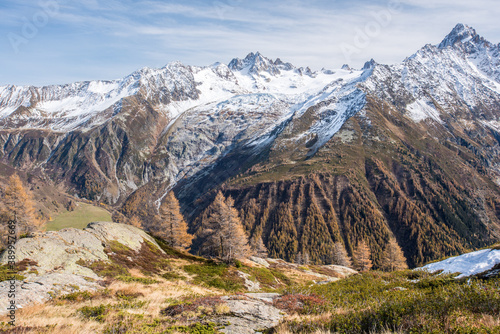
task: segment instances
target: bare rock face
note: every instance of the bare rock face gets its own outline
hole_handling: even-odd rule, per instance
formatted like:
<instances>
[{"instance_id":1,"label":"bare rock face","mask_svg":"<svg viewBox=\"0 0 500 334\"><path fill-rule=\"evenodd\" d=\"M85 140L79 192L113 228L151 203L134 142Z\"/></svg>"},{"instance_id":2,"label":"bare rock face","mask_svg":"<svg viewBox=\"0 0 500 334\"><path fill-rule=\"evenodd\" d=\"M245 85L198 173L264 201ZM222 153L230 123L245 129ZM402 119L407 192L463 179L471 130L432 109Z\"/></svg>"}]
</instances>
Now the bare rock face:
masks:
<instances>
[{"instance_id":1,"label":"bare rock face","mask_svg":"<svg viewBox=\"0 0 500 334\"><path fill-rule=\"evenodd\" d=\"M260 291L261 287L259 282L258 281L254 281L250 279L250 275L247 273L243 273L245 272L238 271L239 278L240 277L244 279L244 282L245 286L248 290L249 291Z\"/></svg>"},{"instance_id":2,"label":"bare rock face","mask_svg":"<svg viewBox=\"0 0 500 334\"><path fill-rule=\"evenodd\" d=\"M27 278L21 282L16 280L16 306L21 307L34 303L39 303L49 300L52 296L79 291L100 289L99 276L90 269L81 265L81 262L110 261L106 249L112 245L119 245L138 252L146 241L163 252L154 239L141 230L132 226L108 222L92 222L83 230L72 228L62 230L40 233L32 237L19 240L16 244L16 261L29 260L30 264L22 275ZM4 313L9 302L7 298L11 281L0 282L0 314ZM8 264L7 254L0 255L0 264Z\"/></svg>"},{"instance_id":3,"label":"bare rock face","mask_svg":"<svg viewBox=\"0 0 500 334\"><path fill-rule=\"evenodd\" d=\"M348 267L336 265L324 265L323 268L328 269L336 273L342 277L348 277L350 276L358 273L357 271L352 269Z\"/></svg>"},{"instance_id":4,"label":"bare rock face","mask_svg":"<svg viewBox=\"0 0 500 334\"><path fill-rule=\"evenodd\" d=\"M305 272L312 276L314 276L321 280L326 281L335 281L340 279L345 278L358 273L357 271L347 267L336 265L321 265L322 270L325 274L318 273L311 270L307 270L301 269L302 265L294 263L290 263L280 259L267 258L265 261L269 264L271 268L276 267L287 268L293 270L300 270ZM254 258L251 260L255 262Z\"/></svg>"},{"instance_id":5,"label":"bare rock face","mask_svg":"<svg viewBox=\"0 0 500 334\"><path fill-rule=\"evenodd\" d=\"M104 252L104 247L101 241L92 234L86 231L71 228L57 232L51 231L46 233L38 234L33 237L21 239L16 244L16 257L18 262L27 259L37 263L36 268L40 276L55 271L97 278L93 271L87 268L81 266L76 263L80 260L96 261L109 259ZM2 264L7 264L6 253L0 259Z\"/></svg>"},{"instance_id":6,"label":"bare rock face","mask_svg":"<svg viewBox=\"0 0 500 334\"><path fill-rule=\"evenodd\" d=\"M15 303L18 309L28 305L44 303L53 296L66 294L79 291L95 291L103 287L96 282L88 277L73 274L61 273L50 273L42 276L31 275L23 281L15 281L15 291L11 286L11 281L0 282L0 314L5 314L9 300L7 300L7 295L6 291L12 290L16 292Z\"/></svg>"},{"instance_id":7,"label":"bare rock face","mask_svg":"<svg viewBox=\"0 0 500 334\"><path fill-rule=\"evenodd\" d=\"M261 265L266 268L269 268L270 265L269 262L266 261L266 259L261 258L253 256L252 256L248 259L251 261L257 264Z\"/></svg>"},{"instance_id":8,"label":"bare rock face","mask_svg":"<svg viewBox=\"0 0 500 334\"><path fill-rule=\"evenodd\" d=\"M60 272L98 278L93 271L78 264L79 261L109 261L108 255L103 250L112 242L117 242L135 251L139 251L143 242L147 240L160 249L152 238L143 231L132 226L108 222L92 222L83 230L73 228L65 229L56 232L52 231L38 234L33 237L21 239L16 244L16 253L17 261L28 259L37 263L34 267L40 275L52 272ZM7 255L3 253L0 259L1 264L7 264Z\"/></svg>"},{"instance_id":9,"label":"bare rock face","mask_svg":"<svg viewBox=\"0 0 500 334\"><path fill-rule=\"evenodd\" d=\"M143 242L148 241L155 245L157 249L163 252L154 239L142 230L132 226L123 224L104 222L92 222L83 230L93 235L105 244L111 241L118 241L123 245L135 251L139 251Z\"/></svg>"},{"instance_id":10,"label":"bare rock face","mask_svg":"<svg viewBox=\"0 0 500 334\"><path fill-rule=\"evenodd\" d=\"M222 298L231 311L230 315L216 319L217 322L226 326L219 331L228 334L249 334L260 333L264 330L276 326L284 316L284 313L271 304L274 298L279 297L279 294L267 294L263 293L259 294L253 294L249 293L243 296L227 296Z\"/></svg>"}]
</instances>

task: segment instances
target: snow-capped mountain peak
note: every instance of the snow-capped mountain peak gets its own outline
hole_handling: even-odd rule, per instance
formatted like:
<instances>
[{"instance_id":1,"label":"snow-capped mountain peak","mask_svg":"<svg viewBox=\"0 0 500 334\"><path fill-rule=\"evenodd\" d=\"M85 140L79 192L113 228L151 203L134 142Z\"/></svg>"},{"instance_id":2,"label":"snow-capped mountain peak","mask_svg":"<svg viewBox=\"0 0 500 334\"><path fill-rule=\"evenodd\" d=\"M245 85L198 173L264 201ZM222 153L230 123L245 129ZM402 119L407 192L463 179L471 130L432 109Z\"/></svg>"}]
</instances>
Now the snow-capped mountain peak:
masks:
<instances>
[{"instance_id":1,"label":"snow-capped mountain peak","mask_svg":"<svg viewBox=\"0 0 500 334\"><path fill-rule=\"evenodd\" d=\"M236 58L231 61L228 65L229 68L234 71L248 71L249 74L253 74L258 75L262 72L267 72L272 75L279 75L283 70L288 71L296 68L292 64L284 62L279 58L274 61L264 56L259 52L254 53L252 52L247 55L244 59Z\"/></svg>"},{"instance_id":2,"label":"snow-capped mountain peak","mask_svg":"<svg viewBox=\"0 0 500 334\"><path fill-rule=\"evenodd\" d=\"M478 35L475 29L467 25L459 23L454 28L443 40L438 47L442 49L459 44L464 44L470 42L476 44L482 44L489 43L485 39Z\"/></svg>"},{"instance_id":3,"label":"snow-capped mountain peak","mask_svg":"<svg viewBox=\"0 0 500 334\"><path fill-rule=\"evenodd\" d=\"M58 86L36 87L20 87L8 86L0 87L0 127L46 128L61 131L95 127L120 113L124 99L136 95L147 100L150 105L173 118L191 108L214 102L222 102L236 95L257 94L271 94L290 105L290 109L304 109L299 105L312 106L307 101L316 101L317 96L325 97L325 88L348 86L362 76L361 84L380 97L388 98L389 92L396 92L406 88L412 97L407 100L416 120L432 118L440 122L439 115L427 95L431 94L434 101L446 107L453 106L457 95L463 99L468 107L473 109L481 103L481 98L492 92L500 92L500 45L494 45L478 35L474 29L464 24L458 24L438 46L429 44L400 64L388 66L378 64L372 59L365 64L362 70L353 70L347 64L337 71L323 70L315 73L307 67L297 67L278 58L274 60L266 57L259 52L251 52L243 59L235 58L227 65L219 63L206 67L189 66L177 61L170 63L159 69L145 67L119 80L84 82ZM398 86L386 88L387 78L394 75L402 79L393 82ZM425 109L426 113L416 113L417 109Z\"/></svg>"},{"instance_id":4,"label":"snow-capped mountain peak","mask_svg":"<svg viewBox=\"0 0 500 334\"><path fill-rule=\"evenodd\" d=\"M495 91L500 91L500 44L493 44L478 34L474 28L463 24L457 24L454 28L439 45L438 49L442 51L446 54L449 51L454 53L460 57L465 57L468 63L464 67L472 66L473 73L478 71L495 82L492 84Z\"/></svg>"},{"instance_id":5,"label":"snow-capped mountain peak","mask_svg":"<svg viewBox=\"0 0 500 334\"><path fill-rule=\"evenodd\" d=\"M366 62L363 67L362 70L368 70L372 68L377 64L374 59L370 59L372 60ZM348 64L346 69L349 68ZM346 66L345 64L343 67L343 69L345 65Z\"/></svg>"},{"instance_id":6,"label":"snow-capped mountain peak","mask_svg":"<svg viewBox=\"0 0 500 334\"><path fill-rule=\"evenodd\" d=\"M400 64L395 64L390 66L374 64L373 60L365 65L365 69L374 68L371 76L364 85L381 98L393 101L394 105L398 105L399 101L404 101L401 111L417 123L426 120L432 120L438 124L443 124L447 114L457 112L463 117L470 117L481 106L489 104L487 115L480 116L497 125L498 118L495 114L498 109L500 88L500 44L494 45L476 33L475 29L459 23L438 46L428 44Z\"/></svg>"}]
</instances>

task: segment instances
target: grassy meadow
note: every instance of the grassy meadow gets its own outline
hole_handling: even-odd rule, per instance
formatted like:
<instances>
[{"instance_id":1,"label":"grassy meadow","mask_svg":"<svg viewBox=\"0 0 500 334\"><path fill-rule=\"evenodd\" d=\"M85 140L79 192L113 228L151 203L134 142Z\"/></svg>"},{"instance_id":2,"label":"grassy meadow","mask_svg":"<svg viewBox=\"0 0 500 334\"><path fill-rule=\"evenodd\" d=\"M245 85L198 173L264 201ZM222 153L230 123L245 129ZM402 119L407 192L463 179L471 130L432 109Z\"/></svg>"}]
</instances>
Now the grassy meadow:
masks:
<instances>
[{"instance_id":1,"label":"grassy meadow","mask_svg":"<svg viewBox=\"0 0 500 334\"><path fill-rule=\"evenodd\" d=\"M57 231L62 229L71 227L76 228L82 229L86 227L90 222L99 221L111 221L111 214L106 210L102 208L92 205L84 203L78 203L75 209L72 211L63 212L55 217L51 221L47 222L46 229L49 231Z\"/></svg>"}]
</instances>

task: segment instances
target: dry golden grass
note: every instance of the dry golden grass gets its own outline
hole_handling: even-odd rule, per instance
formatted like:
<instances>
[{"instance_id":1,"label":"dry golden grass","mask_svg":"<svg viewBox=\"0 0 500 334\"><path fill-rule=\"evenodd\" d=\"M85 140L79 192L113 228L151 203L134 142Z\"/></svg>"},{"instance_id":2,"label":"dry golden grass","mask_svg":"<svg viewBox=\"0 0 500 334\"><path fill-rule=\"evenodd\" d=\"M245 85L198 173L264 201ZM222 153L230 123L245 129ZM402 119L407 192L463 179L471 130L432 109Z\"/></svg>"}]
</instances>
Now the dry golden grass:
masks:
<instances>
[{"instance_id":1,"label":"dry golden grass","mask_svg":"<svg viewBox=\"0 0 500 334\"><path fill-rule=\"evenodd\" d=\"M313 322L320 322L325 323L330 320L330 319L332 315L329 311L325 313L314 315L308 315L292 314L287 316L286 319L287 321L304 322L302 321Z\"/></svg>"},{"instance_id":2,"label":"dry golden grass","mask_svg":"<svg viewBox=\"0 0 500 334\"><path fill-rule=\"evenodd\" d=\"M483 314L481 318L478 322L479 325L483 325L487 328L493 328L499 326L500 326L500 317L495 317L491 315L485 314Z\"/></svg>"},{"instance_id":3,"label":"dry golden grass","mask_svg":"<svg viewBox=\"0 0 500 334\"><path fill-rule=\"evenodd\" d=\"M284 324L280 324L276 329L275 334L293 334L297 333L291 330L293 329L289 327L291 326ZM309 332L307 333L314 334L334 334L334 333L328 330L323 329L319 329L313 332ZM389 330L385 330L381 332L373 332L370 334L403 334L403 332L394 332ZM306 318L301 318L304 319Z\"/></svg>"},{"instance_id":4,"label":"dry golden grass","mask_svg":"<svg viewBox=\"0 0 500 334\"><path fill-rule=\"evenodd\" d=\"M50 333L73 334L84 334L101 333L111 323L129 321L133 323L138 321L136 315L143 315L144 322L152 321L160 315L160 311L175 300L191 299L197 297L217 294L217 290L194 285L184 281L170 281L157 277L159 284L146 285L135 282L130 283L119 281L113 281L106 289L94 293L90 300L76 301L70 301L62 299L56 299L44 304L30 306L19 310L16 315L16 325L21 329L21 333ZM95 307L101 305L117 305L125 301L119 296L133 296L133 302L145 302L140 308L131 308L120 311L112 309L106 316L106 323L101 323L96 321L84 319L77 310L85 306ZM132 271L133 275L139 277L143 276L140 272ZM3 316L0 321L8 323L7 317ZM224 309L219 310L222 314Z\"/></svg>"},{"instance_id":5,"label":"dry golden grass","mask_svg":"<svg viewBox=\"0 0 500 334\"><path fill-rule=\"evenodd\" d=\"M231 311L228 305L224 304L219 304L215 306L215 313L220 315L224 314L228 314Z\"/></svg>"},{"instance_id":6,"label":"dry golden grass","mask_svg":"<svg viewBox=\"0 0 500 334\"><path fill-rule=\"evenodd\" d=\"M313 281L321 281L326 279L326 277L322 277L313 273L307 272L300 268L295 268L291 267L286 269L286 275L290 278L295 282L300 285L309 283ZM304 268L310 269L308 268L304 266Z\"/></svg>"},{"instance_id":7,"label":"dry golden grass","mask_svg":"<svg viewBox=\"0 0 500 334\"><path fill-rule=\"evenodd\" d=\"M104 325L97 322L91 322L81 319L76 316L76 305L55 305L49 303L42 305L35 305L18 310L16 316L16 326L20 328L20 333L57 333L64 334L101 333ZM6 321L4 317L0 317L0 321Z\"/></svg>"},{"instance_id":8,"label":"dry golden grass","mask_svg":"<svg viewBox=\"0 0 500 334\"><path fill-rule=\"evenodd\" d=\"M276 329L275 334L294 334L294 332L292 332L289 326L285 325L279 325ZM314 332L311 333L313 334L332 334L332 332L327 330L317 330Z\"/></svg>"}]
</instances>

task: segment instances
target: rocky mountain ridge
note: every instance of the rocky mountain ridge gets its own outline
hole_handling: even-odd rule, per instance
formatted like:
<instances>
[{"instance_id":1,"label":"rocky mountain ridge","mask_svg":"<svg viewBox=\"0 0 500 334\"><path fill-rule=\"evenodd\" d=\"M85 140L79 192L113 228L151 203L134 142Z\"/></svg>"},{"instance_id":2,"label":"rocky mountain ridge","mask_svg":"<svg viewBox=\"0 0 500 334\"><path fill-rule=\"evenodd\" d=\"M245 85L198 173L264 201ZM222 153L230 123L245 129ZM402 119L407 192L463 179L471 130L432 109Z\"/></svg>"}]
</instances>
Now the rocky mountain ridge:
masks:
<instances>
[{"instance_id":1,"label":"rocky mountain ridge","mask_svg":"<svg viewBox=\"0 0 500 334\"><path fill-rule=\"evenodd\" d=\"M350 252L360 238L368 237L376 254L392 235L408 248L404 252L413 264L446 254L452 254L492 242L500 237L500 208L498 156L500 122L499 46L488 42L469 27L460 24L437 46L427 45L398 65L383 65L370 60L361 70L349 69L313 71L254 53L225 65L219 63L206 67L187 66L177 62L160 69L142 69L120 80L90 82L40 88L7 86L0 88L0 145L3 163L51 182L62 184L70 194L113 205L126 215L153 216L167 191L174 190L191 225L219 187L233 196L242 216L254 215L246 224L250 234L263 230L265 243L269 244L272 230L280 224L277 214L279 203L294 203L294 223L300 246L316 252L306 239L302 240L308 209L316 206L329 227L331 241L341 240ZM252 212L247 205L252 198L256 202Z\"/></svg>"}]
</instances>

